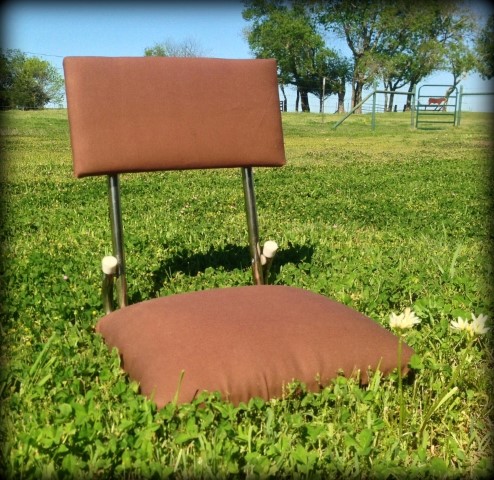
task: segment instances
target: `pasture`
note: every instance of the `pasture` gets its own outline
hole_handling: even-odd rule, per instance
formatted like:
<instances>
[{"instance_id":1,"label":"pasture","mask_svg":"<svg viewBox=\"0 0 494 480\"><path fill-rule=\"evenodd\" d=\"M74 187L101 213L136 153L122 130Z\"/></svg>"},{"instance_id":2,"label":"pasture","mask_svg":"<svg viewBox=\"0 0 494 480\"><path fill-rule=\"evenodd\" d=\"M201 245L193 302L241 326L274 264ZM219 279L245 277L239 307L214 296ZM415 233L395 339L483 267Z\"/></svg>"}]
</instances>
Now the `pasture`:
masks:
<instances>
[{"instance_id":1,"label":"pasture","mask_svg":"<svg viewBox=\"0 0 494 480\"><path fill-rule=\"evenodd\" d=\"M293 285L327 295L372 317L389 328L389 316L410 307L421 320L404 338L417 352L400 391L396 374L384 378L376 371L369 385L361 388L356 381L339 378L319 394L309 394L298 384L289 385L283 398L267 402L256 399L235 408L212 394L182 406L169 405L158 411L121 372L117 353L110 353L93 329L102 312L100 259L111 251L105 178L73 179L66 110L1 113L2 169L1 189L3 201L1 286L1 470L7 478L395 478L488 478L493 474L492 333L472 337L451 327L451 320L493 313L491 245L492 183L492 117L483 113L463 113L461 126L410 130L408 113L380 114L375 132L370 130L370 115L354 115L336 130L330 129L337 116L309 114L283 114L288 165L280 169L255 171L261 240L274 239L281 246L271 271L271 283ZM250 284L250 269L240 170L123 175L121 183L130 301L212 287Z\"/></svg>"}]
</instances>

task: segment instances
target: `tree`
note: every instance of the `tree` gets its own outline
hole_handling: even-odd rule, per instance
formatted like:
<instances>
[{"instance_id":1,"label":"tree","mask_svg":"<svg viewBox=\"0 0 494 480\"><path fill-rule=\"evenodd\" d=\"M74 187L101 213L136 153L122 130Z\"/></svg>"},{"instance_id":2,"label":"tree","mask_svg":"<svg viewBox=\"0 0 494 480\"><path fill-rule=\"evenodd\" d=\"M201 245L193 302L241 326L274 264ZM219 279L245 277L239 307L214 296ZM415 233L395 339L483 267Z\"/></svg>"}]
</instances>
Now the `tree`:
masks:
<instances>
[{"instance_id":1,"label":"tree","mask_svg":"<svg viewBox=\"0 0 494 480\"><path fill-rule=\"evenodd\" d=\"M472 57L464 41L470 39L476 27L472 13L464 7L461 1L439 2L433 1L418 2L414 9L420 8L419 12L415 11L418 24L417 28L419 49L411 53L419 56L412 63L409 91L414 90L417 84L435 70L445 70L453 72L455 86L462 79L465 73L473 69ZM454 88L450 87L444 96L448 97ZM408 97L407 108L410 108L411 97Z\"/></svg>"},{"instance_id":2,"label":"tree","mask_svg":"<svg viewBox=\"0 0 494 480\"><path fill-rule=\"evenodd\" d=\"M144 52L145 56L181 57L201 57L205 55L204 51L196 40L192 38L187 38L179 42L175 41L172 39L168 39L161 43L157 43L152 47L147 47Z\"/></svg>"},{"instance_id":3,"label":"tree","mask_svg":"<svg viewBox=\"0 0 494 480\"><path fill-rule=\"evenodd\" d=\"M319 2L314 11L318 20L325 29L345 39L353 57L352 94L352 108L361 102L363 89L366 85L373 83L378 76L381 68L380 46L384 38L395 30L396 7L394 3L380 0L371 0L360 2L356 2L352 0L329 0Z\"/></svg>"},{"instance_id":4,"label":"tree","mask_svg":"<svg viewBox=\"0 0 494 480\"><path fill-rule=\"evenodd\" d=\"M35 57L28 57L19 50L8 50L0 52L0 69L1 73L0 94L1 106L5 108L39 109L50 103L61 104L63 99L63 78L49 62Z\"/></svg>"},{"instance_id":5,"label":"tree","mask_svg":"<svg viewBox=\"0 0 494 480\"><path fill-rule=\"evenodd\" d=\"M324 100L330 96L336 94L338 98L338 102L337 113L344 113L344 100L346 92L346 84L351 80L352 70L352 66L349 60L343 57L335 51L327 48L323 48L315 55L313 66L313 73L307 76L303 81L308 92L319 98L319 110L322 114Z\"/></svg>"},{"instance_id":6,"label":"tree","mask_svg":"<svg viewBox=\"0 0 494 480\"><path fill-rule=\"evenodd\" d=\"M10 92L13 84L14 74L13 69L11 65L11 60L12 52L5 52L0 49L0 108L11 108L10 99Z\"/></svg>"},{"instance_id":7,"label":"tree","mask_svg":"<svg viewBox=\"0 0 494 480\"><path fill-rule=\"evenodd\" d=\"M488 80L494 77L494 14L491 14L488 19L485 25L481 30L479 35L476 40L476 48L478 57L477 64L477 69L479 73L484 80Z\"/></svg>"},{"instance_id":8,"label":"tree","mask_svg":"<svg viewBox=\"0 0 494 480\"><path fill-rule=\"evenodd\" d=\"M320 96L320 88L324 76L331 74L327 69L329 59L334 58L336 54L327 48L323 38L317 31L315 24L307 12L304 2L294 2L287 4L277 0L254 0L245 2L246 7L242 13L244 19L251 22L251 26L246 30L245 34L251 50L257 58L276 58L278 66L278 77L281 89L284 95L284 85L293 85L297 88L296 112L300 101L302 111L310 112L308 97L309 92Z\"/></svg>"},{"instance_id":9,"label":"tree","mask_svg":"<svg viewBox=\"0 0 494 480\"><path fill-rule=\"evenodd\" d=\"M346 92L346 84L351 81L353 68L350 60L340 55L336 55L331 62L326 76L329 81L327 84L329 87L331 92L337 95L337 113L345 113L344 103Z\"/></svg>"},{"instance_id":10,"label":"tree","mask_svg":"<svg viewBox=\"0 0 494 480\"><path fill-rule=\"evenodd\" d=\"M434 71L442 68L448 49L457 43L474 28L473 16L461 7L460 1L440 2L436 0L422 0L415 2L404 0L396 0L392 2L384 0L369 0L361 2L350 0L321 0L315 11L320 23L328 30L333 32L345 39L353 55L354 67L352 82L352 106L357 105L362 99L362 89L380 77L384 78L385 84L389 89L408 84L410 93L414 90L415 86ZM410 95L406 104L410 105Z\"/></svg>"},{"instance_id":11,"label":"tree","mask_svg":"<svg viewBox=\"0 0 494 480\"><path fill-rule=\"evenodd\" d=\"M399 0L395 4L394 18L392 22L392 27L387 32L379 49L380 62L381 66L380 71L385 89L391 92L386 107L388 111L392 110L394 102L394 91L409 84L409 92L412 92L418 82L437 69L441 58L441 49L434 32L430 31L431 18L434 18L434 13L429 11L426 2L413 3ZM407 99L411 100L411 94Z\"/></svg>"},{"instance_id":12,"label":"tree","mask_svg":"<svg viewBox=\"0 0 494 480\"><path fill-rule=\"evenodd\" d=\"M383 58L382 67L382 73L383 83L385 91L389 92L389 100L387 92L385 95L385 105L384 107L385 111L392 111L394 103L394 92L400 88L404 87L409 81L408 75L406 74L408 71L407 67L409 63L409 57L403 52L398 52L393 55Z\"/></svg>"},{"instance_id":13,"label":"tree","mask_svg":"<svg viewBox=\"0 0 494 480\"><path fill-rule=\"evenodd\" d=\"M476 69L478 59L474 53L463 41L459 40L460 41L452 42L447 46L444 61L444 69L453 75L452 87L456 87L467 75L470 72Z\"/></svg>"},{"instance_id":14,"label":"tree","mask_svg":"<svg viewBox=\"0 0 494 480\"><path fill-rule=\"evenodd\" d=\"M425 1L414 4L405 1L397 3L393 28L388 34L379 49L381 60L381 73L384 85L387 90L391 91L387 107L388 111L392 110L394 102L394 91L408 84L409 93L405 109L409 109L411 105L412 93L418 83L440 67L443 54L441 44L437 37L437 31L433 28L436 11L430 11Z\"/></svg>"}]
</instances>

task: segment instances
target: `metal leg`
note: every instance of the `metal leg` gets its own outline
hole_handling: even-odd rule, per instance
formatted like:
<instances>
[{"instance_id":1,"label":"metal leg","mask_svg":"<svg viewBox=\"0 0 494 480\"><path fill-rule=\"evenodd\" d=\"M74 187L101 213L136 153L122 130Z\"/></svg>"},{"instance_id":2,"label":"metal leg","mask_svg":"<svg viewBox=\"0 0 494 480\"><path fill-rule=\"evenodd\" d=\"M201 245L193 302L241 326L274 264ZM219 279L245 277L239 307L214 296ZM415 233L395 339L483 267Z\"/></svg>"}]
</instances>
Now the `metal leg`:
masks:
<instances>
[{"instance_id":1,"label":"metal leg","mask_svg":"<svg viewBox=\"0 0 494 480\"><path fill-rule=\"evenodd\" d=\"M113 251L118 263L116 275L116 283L118 303L121 308L127 306L127 286L125 272L125 261L123 235L123 229L120 202L120 197L119 178L117 174L108 176L110 221L111 225Z\"/></svg>"},{"instance_id":2,"label":"metal leg","mask_svg":"<svg viewBox=\"0 0 494 480\"><path fill-rule=\"evenodd\" d=\"M245 206L248 227L249 243L252 266L253 281L255 285L260 285L264 284L264 279L259 241L258 223L255 199L253 176L253 172L251 167L241 167L244 192Z\"/></svg>"}]
</instances>

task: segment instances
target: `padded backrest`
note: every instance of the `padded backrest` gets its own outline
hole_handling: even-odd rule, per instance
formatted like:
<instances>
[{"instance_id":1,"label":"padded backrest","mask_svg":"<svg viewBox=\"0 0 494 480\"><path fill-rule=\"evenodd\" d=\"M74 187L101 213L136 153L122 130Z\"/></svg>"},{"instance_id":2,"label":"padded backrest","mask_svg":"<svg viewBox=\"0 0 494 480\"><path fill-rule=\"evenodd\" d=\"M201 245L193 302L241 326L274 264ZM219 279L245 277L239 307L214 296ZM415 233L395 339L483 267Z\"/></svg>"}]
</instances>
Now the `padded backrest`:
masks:
<instances>
[{"instance_id":1,"label":"padded backrest","mask_svg":"<svg viewBox=\"0 0 494 480\"><path fill-rule=\"evenodd\" d=\"M162 170L256 166L282 166L285 161L275 60L234 60L202 58L124 57L68 57L63 59L70 130L75 176L80 177L95 175Z\"/></svg>"}]
</instances>

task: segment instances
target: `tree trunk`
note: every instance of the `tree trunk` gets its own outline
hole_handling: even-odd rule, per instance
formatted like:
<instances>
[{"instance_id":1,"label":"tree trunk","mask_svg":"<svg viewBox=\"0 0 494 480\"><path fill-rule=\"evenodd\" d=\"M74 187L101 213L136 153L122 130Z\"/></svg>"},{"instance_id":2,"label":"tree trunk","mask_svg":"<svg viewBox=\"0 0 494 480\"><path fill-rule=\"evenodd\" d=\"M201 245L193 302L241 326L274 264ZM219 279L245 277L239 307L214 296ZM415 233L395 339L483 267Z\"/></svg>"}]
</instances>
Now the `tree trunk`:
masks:
<instances>
[{"instance_id":1,"label":"tree trunk","mask_svg":"<svg viewBox=\"0 0 494 480\"><path fill-rule=\"evenodd\" d=\"M283 112L287 112L287 99L286 94L284 88L285 87L281 84L280 83L280 88L284 99L283 102Z\"/></svg>"},{"instance_id":2,"label":"tree trunk","mask_svg":"<svg viewBox=\"0 0 494 480\"><path fill-rule=\"evenodd\" d=\"M298 87L296 93L296 94L295 111L298 112L299 110L299 105L300 93Z\"/></svg>"},{"instance_id":3,"label":"tree trunk","mask_svg":"<svg viewBox=\"0 0 494 480\"><path fill-rule=\"evenodd\" d=\"M345 113L344 103L345 95L345 91L342 91L338 92L338 104L337 113Z\"/></svg>"},{"instance_id":4,"label":"tree trunk","mask_svg":"<svg viewBox=\"0 0 494 480\"><path fill-rule=\"evenodd\" d=\"M404 109L404 111L409 111L411 110L412 94L413 91L415 86L415 82L411 81L408 89L409 95L407 95L407 98L406 103Z\"/></svg>"},{"instance_id":5,"label":"tree trunk","mask_svg":"<svg viewBox=\"0 0 494 480\"><path fill-rule=\"evenodd\" d=\"M363 84L360 80L355 80L352 84L352 109L362 101ZM363 113L362 112L362 107L360 106L359 108L354 111L354 113L359 114Z\"/></svg>"},{"instance_id":6,"label":"tree trunk","mask_svg":"<svg viewBox=\"0 0 494 480\"><path fill-rule=\"evenodd\" d=\"M308 93L307 91L303 89L299 89L300 95L300 100L302 112L310 112L310 110L308 98Z\"/></svg>"},{"instance_id":7,"label":"tree trunk","mask_svg":"<svg viewBox=\"0 0 494 480\"><path fill-rule=\"evenodd\" d=\"M393 91L391 91L389 95L389 99L388 110L386 111L392 112L393 110L394 97L395 95Z\"/></svg>"},{"instance_id":8,"label":"tree trunk","mask_svg":"<svg viewBox=\"0 0 494 480\"><path fill-rule=\"evenodd\" d=\"M384 112L391 111L392 107L392 101L389 101L389 104L388 102L389 98L387 93L385 93L384 96ZM384 80L383 84L384 86L384 90L387 91L391 90L389 86L390 81Z\"/></svg>"}]
</instances>

